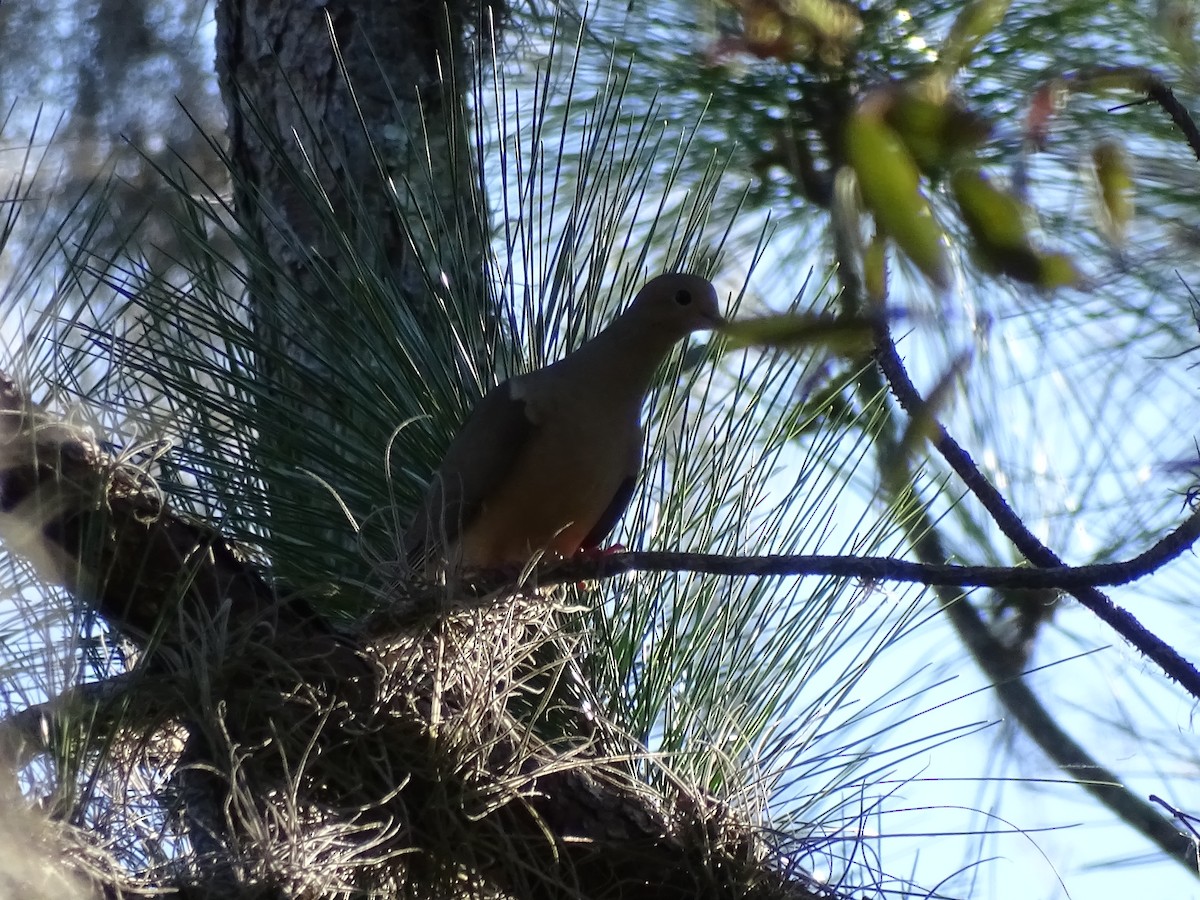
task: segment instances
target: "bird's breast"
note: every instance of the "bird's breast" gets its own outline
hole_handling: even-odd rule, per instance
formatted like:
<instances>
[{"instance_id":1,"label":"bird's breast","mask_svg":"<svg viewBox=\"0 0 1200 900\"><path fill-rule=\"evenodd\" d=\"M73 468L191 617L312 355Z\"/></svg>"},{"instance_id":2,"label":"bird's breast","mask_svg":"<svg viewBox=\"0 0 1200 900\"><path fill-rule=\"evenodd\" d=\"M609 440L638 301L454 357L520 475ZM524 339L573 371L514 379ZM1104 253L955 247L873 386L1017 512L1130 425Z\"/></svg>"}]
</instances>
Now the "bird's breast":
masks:
<instances>
[{"instance_id":1,"label":"bird's breast","mask_svg":"<svg viewBox=\"0 0 1200 900\"><path fill-rule=\"evenodd\" d=\"M479 513L461 535L460 550L463 565L485 567L523 564L538 550L568 556L574 554L612 503L623 482L637 473L643 436L638 419L639 410L615 409L575 402L570 408L533 408L534 431L506 477L483 502Z\"/></svg>"}]
</instances>

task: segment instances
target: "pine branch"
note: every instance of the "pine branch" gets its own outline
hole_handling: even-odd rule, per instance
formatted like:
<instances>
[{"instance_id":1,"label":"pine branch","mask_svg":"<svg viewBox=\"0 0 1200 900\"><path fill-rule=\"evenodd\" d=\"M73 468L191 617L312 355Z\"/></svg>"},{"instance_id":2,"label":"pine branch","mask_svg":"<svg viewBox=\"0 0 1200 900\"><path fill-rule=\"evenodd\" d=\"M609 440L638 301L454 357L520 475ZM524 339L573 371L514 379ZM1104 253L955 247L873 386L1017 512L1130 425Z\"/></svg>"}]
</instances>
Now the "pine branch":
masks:
<instances>
[{"instance_id":1,"label":"pine branch","mask_svg":"<svg viewBox=\"0 0 1200 900\"><path fill-rule=\"evenodd\" d=\"M452 658L474 639L490 649L503 644L514 625L511 610L453 636L422 626L381 646L354 647L350 638L335 634L306 608L278 594L212 526L175 515L145 476L108 455L93 436L30 404L10 378L0 376L0 533L9 549L35 560L43 576L62 584L143 650L149 672L169 663L173 676L154 678L147 704L145 670L86 686L0 721L7 761L18 765L50 747L49 736L73 721L98 721L107 741L153 729L157 723L183 723L189 736L178 760L175 784L193 841L207 858L188 890L233 889L248 879L267 884L275 897L295 896L312 872L288 871L285 861L297 844L321 846L310 817L316 815L341 830L371 835L373 843L340 842L350 874L357 854L369 851L404 861L421 850L436 872L468 872L517 897L725 897L836 898L838 894L776 864L759 835L703 792L679 786L667 799L634 776L630 757L599 756L585 740L563 752L538 742L506 713L507 694L492 679L463 691L448 687L479 674L468 657ZM510 654L498 663L510 680L518 659ZM532 606L545 616L545 599L535 596ZM127 703L142 714L120 716Z\"/></svg>"},{"instance_id":2,"label":"pine branch","mask_svg":"<svg viewBox=\"0 0 1200 900\"><path fill-rule=\"evenodd\" d=\"M10 377L0 373L0 537L9 548L31 559L44 579L65 586L143 649L152 643L159 651L177 653L194 636L190 630L221 622L224 628L268 627L275 632L303 632L319 620L300 601L280 598L258 574L240 551L210 526L169 512L150 477L107 453L88 429L67 424L29 403ZM205 616L202 622L188 619L197 614Z\"/></svg>"},{"instance_id":3,"label":"pine branch","mask_svg":"<svg viewBox=\"0 0 1200 900\"><path fill-rule=\"evenodd\" d=\"M1144 102L1155 103L1165 112L1180 131L1189 147L1200 161L1200 131L1190 113L1176 97L1170 86L1157 74L1146 68L1138 66L1091 66L1055 80L1062 87L1074 93L1084 93L1104 89L1115 84L1146 94Z\"/></svg>"}]
</instances>

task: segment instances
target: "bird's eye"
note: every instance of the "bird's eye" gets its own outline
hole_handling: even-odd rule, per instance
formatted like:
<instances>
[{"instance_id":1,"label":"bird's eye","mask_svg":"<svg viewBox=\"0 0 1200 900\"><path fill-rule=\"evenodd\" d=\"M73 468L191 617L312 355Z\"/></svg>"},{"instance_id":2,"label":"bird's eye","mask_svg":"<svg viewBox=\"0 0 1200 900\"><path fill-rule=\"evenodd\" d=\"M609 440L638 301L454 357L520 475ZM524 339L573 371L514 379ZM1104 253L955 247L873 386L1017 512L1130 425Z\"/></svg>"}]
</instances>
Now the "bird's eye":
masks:
<instances>
[{"instance_id":1,"label":"bird's eye","mask_svg":"<svg viewBox=\"0 0 1200 900\"><path fill-rule=\"evenodd\" d=\"M679 305L684 306L690 305L692 298L691 292L685 289L679 289L675 295L675 300Z\"/></svg>"}]
</instances>

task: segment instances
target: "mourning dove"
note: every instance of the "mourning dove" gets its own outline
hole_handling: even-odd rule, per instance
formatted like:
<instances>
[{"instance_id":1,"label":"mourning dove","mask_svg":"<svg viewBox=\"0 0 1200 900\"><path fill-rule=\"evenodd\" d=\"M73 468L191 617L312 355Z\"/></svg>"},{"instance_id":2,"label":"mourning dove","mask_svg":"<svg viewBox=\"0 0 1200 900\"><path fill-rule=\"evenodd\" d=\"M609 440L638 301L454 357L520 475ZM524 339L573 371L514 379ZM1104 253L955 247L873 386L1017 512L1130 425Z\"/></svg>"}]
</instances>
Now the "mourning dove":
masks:
<instances>
[{"instance_id":1,"label":"mourning dove","mask_svg":"<svg viewBox=\"0 0 1200 900\"><path fill-rule=\"evenodd\" d=\"M557 363L499 384L480 401L451 443L406 536L406 553L413 566L429 568L438 565L490 568L525 564L537 550L566 557L598 546L613 529L632 498L642 456L641 409L655 371L677 343L695 331L714 329L724 323L713 284L696 275L666 274L647 282L627 309L602 332Z\"/></svg>"}]
</instances>

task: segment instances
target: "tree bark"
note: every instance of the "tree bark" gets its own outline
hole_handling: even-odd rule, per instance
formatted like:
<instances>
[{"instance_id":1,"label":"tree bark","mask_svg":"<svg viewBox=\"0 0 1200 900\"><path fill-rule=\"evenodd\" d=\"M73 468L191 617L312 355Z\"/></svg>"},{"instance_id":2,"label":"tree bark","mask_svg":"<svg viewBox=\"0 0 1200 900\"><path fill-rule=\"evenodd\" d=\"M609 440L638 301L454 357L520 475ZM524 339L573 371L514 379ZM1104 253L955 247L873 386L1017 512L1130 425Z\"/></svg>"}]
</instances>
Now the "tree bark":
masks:
<instances>
[{"instance_id":1,"label":"tree bark","mask_svg":"<svg viewBox=\"0 0 1200 900\"><path fill-rule=\"evenodd\" d=\"M264 475L278 509L301 509L328 496L308 472L316 474L356 515L366 514L382 480L384 451L396 421L362 410L361 398L343 389L347 369L371 360L378 368L380 392L387 395L389 362L366 337L380 329L379 320L399 318L424 333L443 335L446 354L472 356L473 347L458 347L447 326L444 306L473 309L467 320L490 321L495 317L484 284L486 214L464 97L474 71L468 32L481 13L463 0L299 4L285 0L222 0L217 7L217 71L229 113L229 152L238 220L256 251L248 255L249 304L259 352L261 439L271 443L269 457L285 464ZM309 571L281 573L302 582L333 564L345 570L357 557L350 528L328 525L313 543L346 547L341 559L312 558ZM315 519L337 523L337 508L329 501L327 514ZM336 328L313 329L313 321L336 323Z\"/></svg>"}]
</instances>

